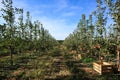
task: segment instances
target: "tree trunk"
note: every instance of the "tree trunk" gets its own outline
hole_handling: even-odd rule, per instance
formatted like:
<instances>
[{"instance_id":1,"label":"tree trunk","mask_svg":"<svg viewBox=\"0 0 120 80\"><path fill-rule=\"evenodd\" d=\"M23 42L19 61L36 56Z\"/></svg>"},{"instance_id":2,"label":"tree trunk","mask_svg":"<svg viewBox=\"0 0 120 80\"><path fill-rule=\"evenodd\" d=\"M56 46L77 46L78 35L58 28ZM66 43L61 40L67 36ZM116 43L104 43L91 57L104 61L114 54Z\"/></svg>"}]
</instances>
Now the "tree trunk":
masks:
<instances>
[{"instance_id":1,"label":"tree trunk","mask_svg":"<svg viewBox=\"0 0 120 80\"><path fill-rule=\"evenodd\" d=\"M12 46L10 46L10 63L12 67L13 65L13 56L14 48L13 50Z\"/></svg>"}]
</instances>

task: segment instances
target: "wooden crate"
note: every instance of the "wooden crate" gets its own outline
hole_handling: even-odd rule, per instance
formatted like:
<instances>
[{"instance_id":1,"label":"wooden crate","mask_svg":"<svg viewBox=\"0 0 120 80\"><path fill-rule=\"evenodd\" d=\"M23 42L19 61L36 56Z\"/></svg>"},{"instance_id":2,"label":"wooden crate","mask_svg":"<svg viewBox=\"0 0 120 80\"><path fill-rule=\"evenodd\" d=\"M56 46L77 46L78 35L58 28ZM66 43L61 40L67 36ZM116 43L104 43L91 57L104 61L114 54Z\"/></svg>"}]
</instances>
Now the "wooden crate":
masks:
<instances>
[{"instance_id":1,"label":"wooden crate","mask_svg":"<svg viewBox=\"0 0 120 80\"><path fill-rule=\"evenodd\" d=\"M93 65L93 69L98 72L98 73L102 75L102 74L111 73L112 71L112 65L109 63L105 62L104 61L102 65L100 62L94 62Z\"/></svg>"}]
</instances>

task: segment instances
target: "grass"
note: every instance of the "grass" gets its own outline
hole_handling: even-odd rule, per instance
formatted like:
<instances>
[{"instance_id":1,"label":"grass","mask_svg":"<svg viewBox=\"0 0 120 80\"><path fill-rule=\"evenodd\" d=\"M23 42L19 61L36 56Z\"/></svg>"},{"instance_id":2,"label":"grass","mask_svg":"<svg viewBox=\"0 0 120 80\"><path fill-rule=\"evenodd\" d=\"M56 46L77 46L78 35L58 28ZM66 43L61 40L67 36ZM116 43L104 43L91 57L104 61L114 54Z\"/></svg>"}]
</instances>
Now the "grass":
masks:
<instances>
[{"instance_id":1,"label":"grass","mask_svg":"<svg viewBox=\"0 0 120 80\"><path fill-rule=\"evenodd\" d=\"M91 66L88 66L88 64L92 64L92 62L96 61L92 58L84 58L78 61L73 58L74 54L69 54L69 51L65 51L64 53L64 50L57 48L55 48L55 49L48 52L50 53L46 53L41 55L37 54L39 55L33 53L29 54L30 53L24 53L24 55L14 55L13 59L14 63L14 67L15 67L12 71L10 68L10 57L8 56L3 57L0 59L0 63L4 64L3 65L8 67L8 71L6 67L4 70L2 65L0 65L0 70L3 70L3 72L0 72L0 79L3 80L13 78L11 79L32 80L115 80L120 79L120 77L113 75L115 76L107 75L92 75L82 69L83 68L88 67L86 68L91 68Z\"/></svg>"},{"instance_id":2,"label":"grass","mask_svg":"<svg viewBox=\"0 0 120 80\"><path fill-rule=\"evenodd\" d=\"M79 61L82 61L82 63L92 63L97 60L94 59L92 58L87 57L89 58L83 58Z\"/></svg>"}]
</instances>

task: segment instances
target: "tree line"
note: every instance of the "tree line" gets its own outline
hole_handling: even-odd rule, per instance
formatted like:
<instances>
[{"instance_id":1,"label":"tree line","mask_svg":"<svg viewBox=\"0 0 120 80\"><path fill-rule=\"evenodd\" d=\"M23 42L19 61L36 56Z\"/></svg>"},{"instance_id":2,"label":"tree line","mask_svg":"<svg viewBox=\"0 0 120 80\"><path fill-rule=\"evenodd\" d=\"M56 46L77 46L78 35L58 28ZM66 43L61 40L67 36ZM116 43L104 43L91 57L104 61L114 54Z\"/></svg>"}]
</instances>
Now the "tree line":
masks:
<instances>
[{"instance_id":1,"label":"tree line","mask_svg":"<svg viewBox=\"0 0 120 80\"><path fill-rule=\"evenodd\" d=\"M13 7L13 1L11 0L2 0L1 3L3 6L0 11L1 11L1 15L0 18L4 20L4 22L0 24L0 55L9 55L10 53L11 59L11 64L13 63L12 58L13 58L13 54L21 54L28 51L33 51L37 53L42 52L43 50L43 52L51 49L56 45L58 44L57 40L53 37L52 36L49 32L49 31L44 28L42 23L38 20L34 21L32 21L31 16L29 11L27 11L26 16L26 21L24 21L25 19L23 15L24 14L24 10L20 8Z\"/></svg>"},{"instance_id":2,"label":"tree line","mask_svg":"<svg viewBox=\"0 0 120 80\"><path fill-rule=\"evenodd\" d=\"M120 0L96 0L97 6L96 5L96 10L90 13L89 18L87 19L85 14L82 14L82 16L78 24L76 29L65 39L64 44L65 45L66 45L69 50L76 50L78 54L79 53L85 53L86 55L91 57L96 56L97 58L101 56L105 56L116 53L116 46L119 45L120 45Z\"/></svg>"},{"instance_id":3,"label":"tree line","mask_svg":"<svg viewBox=\"0 0 120 80\"><path fill-rule=\"evenodd\" d=\"M82 14L82 16L78 24L76 29L67 37L63 43L69 50L76 50L78 54L79 53L84 53L89 56L91 57L95 56L98 57L102 56L106 56L112 53L112 54L116 53L116 46L120 44L120 0L96 0L97 3L96 10L90 13L88 20L85 14ZM0 55L9 55L10 53L11 61L11 65L13 62L12 57L13 59L13 54L20 54L24 53L28 51L32 51L36 53L44 52L49 50L51 49L58 44L58 41L54 38L52 36L49 32L49 31L44 28L42 23L38 20L34 21L33 22L29 11L27 11L26 16L26 21L24 21L25 19L24 15L23 17L24 11L24 10L20 8L13 7L13 1L11 0L2 0L2 2L1 2L3 6L0 11L2 13L0 16L1 19L4 19L4 22L0 24ZM110 21L112 21L113 20L112 24Z\"/></svg>"}]
</instances>

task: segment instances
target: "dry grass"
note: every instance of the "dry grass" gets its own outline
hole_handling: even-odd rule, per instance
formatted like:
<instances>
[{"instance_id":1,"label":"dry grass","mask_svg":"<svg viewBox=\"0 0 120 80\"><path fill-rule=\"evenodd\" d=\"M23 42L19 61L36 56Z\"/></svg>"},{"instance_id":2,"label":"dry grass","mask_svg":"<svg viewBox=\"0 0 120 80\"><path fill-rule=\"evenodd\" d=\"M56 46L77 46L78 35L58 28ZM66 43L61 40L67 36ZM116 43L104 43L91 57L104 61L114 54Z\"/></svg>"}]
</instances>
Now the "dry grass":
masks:
<instances>
[{"instance_id":1,"label":"dry grass","mask_svg":"<svg viewBox=\"0 0 120 80\"><path fill-rule=\"evenodd\" d=\"M60 76L69 76L73 73L69 72L71 71L69 70L65 69L67 70L62 70L58 73L55 75Z\"/></svg>"}]
</instances>

